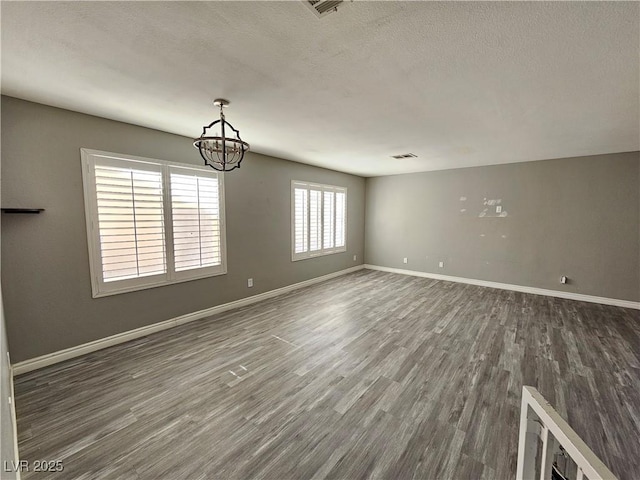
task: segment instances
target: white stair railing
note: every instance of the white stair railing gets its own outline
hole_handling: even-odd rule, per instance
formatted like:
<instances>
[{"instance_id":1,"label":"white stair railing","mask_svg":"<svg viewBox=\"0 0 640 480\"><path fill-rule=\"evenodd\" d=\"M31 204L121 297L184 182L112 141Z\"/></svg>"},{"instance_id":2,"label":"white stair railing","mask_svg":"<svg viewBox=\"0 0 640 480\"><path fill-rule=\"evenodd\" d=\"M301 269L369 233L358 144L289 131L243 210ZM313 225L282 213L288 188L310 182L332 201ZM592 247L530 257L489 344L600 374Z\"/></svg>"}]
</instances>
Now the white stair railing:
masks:
<instances>
[{"instance_id":1,"label":"white stair railing","mask_svg":"<svg viewBox=\"0 0 640 480\"><path fill-rule=\"evenodd\" d=\"M528 386L523 386L522 398L516 480L551 480L554 454L563 450L576 464L575 480L618 480L615 476L607 467L592 451L560 415L553 408L535 388ZM541 452L538 456L538 447L541 440Z\"/></svg>"}]
</instances>

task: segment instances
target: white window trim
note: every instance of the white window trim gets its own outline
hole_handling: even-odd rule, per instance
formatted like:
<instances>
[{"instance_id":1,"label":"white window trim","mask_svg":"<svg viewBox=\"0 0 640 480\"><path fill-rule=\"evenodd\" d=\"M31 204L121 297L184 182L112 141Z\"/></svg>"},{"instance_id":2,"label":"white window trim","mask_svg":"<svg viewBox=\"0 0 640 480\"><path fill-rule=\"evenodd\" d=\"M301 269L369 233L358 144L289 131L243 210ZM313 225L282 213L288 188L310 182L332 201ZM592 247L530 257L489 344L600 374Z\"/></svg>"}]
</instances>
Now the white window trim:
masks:
<instances>
[{"instance_id":1,"label":"white window trim","mask_svg":"<svg viewBox=\"0 0 640 480\"><path fill-rule=\"evenodd\" d=\"M313 182L293 180L291 182L291 219L290 223L291 233L291 253L292 261L297 261L345 252L347 251L348 233L348 194L347 187L323 184ZM321 240L324 244L324 191L343 192L345 196L344 231L344 246L318 250L313 252L309 251L300 253L295 253L295 190L296 186L305 188L310 189L320 189L323 194L320 196L321 200L320 216L322 227ZM310 193L308 193L307 199L307 209L309 209L310 201ZM336 217L334 209L334 239L336 229L335 227ZM310 235L308 232L308 243L310 243ZM310 229L310 220L306 228ZM309 211L307 211L307 218L309 218Z\"/></svg>"},{"instance_id":2,"label":"white window trim","mask_svg":"<svg viewBox=\"0 0 640 480\"><path fill-rule=\"evenodd\" d=\"M174 266L173 229L169 167L177 167L182 169L193 170L210 175L214 173L208 168L194 165L89 149L81 148L81 157L84 197L85 214L90 271L93 298L101 297L147 289L226 274L227 270L224 174L216 171L219 181L221 265L176 272ZM104 282L102 276L102 260L98 225L97 198L94 169L95 159L108 158L111 162L120 160L138 162L143 170L145 165L160 167L163 174L163 202L165 233L165 250L167 266L167 273L111 282Z\"/></svg>"}]
</instances>

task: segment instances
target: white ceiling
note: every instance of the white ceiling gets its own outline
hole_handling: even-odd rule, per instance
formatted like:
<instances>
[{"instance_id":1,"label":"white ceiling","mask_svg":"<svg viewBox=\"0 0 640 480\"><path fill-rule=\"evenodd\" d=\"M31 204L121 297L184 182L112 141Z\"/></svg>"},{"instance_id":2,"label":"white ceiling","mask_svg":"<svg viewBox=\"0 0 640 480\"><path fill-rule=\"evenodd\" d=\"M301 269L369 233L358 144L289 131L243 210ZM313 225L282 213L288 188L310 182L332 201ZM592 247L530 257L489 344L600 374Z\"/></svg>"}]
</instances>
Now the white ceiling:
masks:
<instances>
[{"instance_id":1,"label":"white ceiling","mask_svg":"<svg viewBox=\"0 0 640 480\"><path fill-rule=\"evenodd\" d=\"M2 94L194 137L217 116L211 100L224 96L233 102L225 114L256 152L368 176L640 150L640 28L640 3L553 2L352 2L320 20L300 1L281 2L2 2ZM419 158L395 160L390 155L412 152Z\"/></svg>"}]
</instances>

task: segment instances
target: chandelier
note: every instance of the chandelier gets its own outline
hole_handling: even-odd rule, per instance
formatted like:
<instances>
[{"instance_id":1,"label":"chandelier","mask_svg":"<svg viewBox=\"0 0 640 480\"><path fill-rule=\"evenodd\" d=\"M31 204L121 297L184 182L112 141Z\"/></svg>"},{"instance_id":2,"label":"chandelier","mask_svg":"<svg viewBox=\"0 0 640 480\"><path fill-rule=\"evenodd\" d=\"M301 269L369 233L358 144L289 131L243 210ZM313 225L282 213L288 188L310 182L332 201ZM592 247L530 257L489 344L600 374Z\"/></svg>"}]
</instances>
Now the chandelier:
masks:
<instances>
[{"instance_id":1,"label":"chandelier","mask_svg":"<svg viewBox=\"0 0 640 480\"><path fill-rule=\"evenodd\" d=\"M225 120L223 109L228 106L230 102L224 99L216 99L213 104L220 107L220 119L214 121L207 126L204 126L201 136L195 140L193 144L199 151L206 165L218 171L230 171L240 167L241 161L243 160L245 152L249 150L249 144L241 140L239 131L233 127L230 123ZM207 130L214 128L213 135L207 134Z\"/></svg>"}]
</instances>

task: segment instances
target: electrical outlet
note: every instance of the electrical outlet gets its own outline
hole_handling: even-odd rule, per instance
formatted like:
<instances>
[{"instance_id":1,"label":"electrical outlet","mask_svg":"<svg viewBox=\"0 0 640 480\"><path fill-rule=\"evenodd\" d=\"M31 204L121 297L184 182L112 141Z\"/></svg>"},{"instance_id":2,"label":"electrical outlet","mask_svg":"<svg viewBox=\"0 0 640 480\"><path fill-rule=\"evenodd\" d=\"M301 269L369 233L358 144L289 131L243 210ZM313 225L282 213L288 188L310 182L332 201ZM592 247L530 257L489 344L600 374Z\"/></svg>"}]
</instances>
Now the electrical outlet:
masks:
<instances>
[{"instance_id":1,"label":"electrical outlet","mask_svg":"<svg viewBox=\"0 0 640 480\"><path fill-rule=\"evenodd\" d=\"M249 278L247 282L248 288L254 287L253 286L253 279L251 278Z\"/></svg>"},{"instance_id":2,"label":"electrical outlet","mask_svg":"<svg viewBox=\"0 0 640 480\"><path fill-rule=\"evenodd\" d=\"M439 268L443 268L444 266L444 262L440 261L442 262L439 262Z\"/></svg>"},{"instance_id":3,"label":"electrical outlet","mask_svg":"<svg viewBox=\"0 0 640 480\"><path fill-rule=\"evenodd\" d=\"M561 284L566 284L568 279L567 278L566 276L561 276L560 280Z\"/></svg>"},{"instance_id":4,"label":"electrical outlet","mask_svg":"<svg viewBox=\"0 0 640 480\"><path fill-rule=\"evenodd\" d=\"M498 205L497 207L496 205L496 213L501 213L502 211L502 206Z\"/></svg>"},{"instance_id":5,"label":"electrical outlet","mask_svg":"<svg viewBox=\"0 0 640 480\"><path fill-rule=\"evenodd\" d=\"M406 257L403 258L403 263L406 264L408 263L408 258Z\"/></svg>"},{"instance_id":6,"label":"electrical outlet","mask_svg":"<svg viewBox=\"0 0 640 480\"><path fill-rule=\"evenodd\" d=\"M357 261L357 255L353 255L353 261Z\"/></svg>"}]
</instances>

